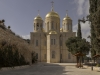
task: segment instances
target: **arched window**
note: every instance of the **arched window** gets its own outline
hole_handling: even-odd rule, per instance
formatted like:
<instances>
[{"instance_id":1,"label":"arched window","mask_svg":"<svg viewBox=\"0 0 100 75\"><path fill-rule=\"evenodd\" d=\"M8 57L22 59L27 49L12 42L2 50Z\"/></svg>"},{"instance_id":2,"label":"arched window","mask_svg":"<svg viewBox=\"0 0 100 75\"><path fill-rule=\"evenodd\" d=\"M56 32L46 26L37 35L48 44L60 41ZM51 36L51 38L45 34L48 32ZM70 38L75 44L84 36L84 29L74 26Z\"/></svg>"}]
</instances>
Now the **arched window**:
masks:
<instances>
[{"instance_id":1,"label":"arched window","mask_svg":"<svg viewBox=\"0 0 100 75\"><path fill-rule=\"evenodd\" d=\"M47 22L47 30L49 30L49 22Z\"/></svg>"},{"instance_id":2,"label":"arched window","mask_svg":"<svg viewBox=\"0 0 100 75\"><path fill-rule=\"evenodd\" d=\"M36 28L38 31L39 27L39 23L37 23L37 28Z\"/></svg>"},{"instance_id":3,"label":"arched window","mask_svg":"<svg viewBox=\"0 0 100 75\"><path fill-rule=\"evenodd\" d=\"M47 22L47 25L49 25L49 22Z\"/></svg>"},{"instance_id":4,"label":"arched window","mask_svg":"<svg viewBox=\"0 0 100 75\"><path fill-rule=\"evenodd\" d=\"M64 31L65 29L65 22L64 24Z\"/></svg>"},{"instance_id":5,"label":"arched window","mask_svg":"<svg viewBox=\"0 0 100 75\"><path fill-rule=\"evenodd\" d=\"M38 46L38 40L36 40L36 46Z\"/></svg>"},{"instance_id":6,"label":"arched window","mask_svg":"<svg viewBox=\"0 0 100 75\"><path fill-rule=\"evenodd\" d=\"M55 58L55 51L52 51L52 58Z\"/></svg>"},{"instance_id":7,"label":"arched window","mask_svg":"<svg viewBox=\"0 0 100 75\"><path fill-rule=\"evenodd\" d=\"M53 20L51 23L51 29L53 29Z\"/></svg>"},{"instance_id":8,"label":"arched window","mask_svg":"<svg viewBox=\"0 0 100 75\"><path fill-rule=\"evenodd\" d=\"M37 27L39 27L39 23L37 23Z\"/></svg>"},{"instance_id":9,"label":"arched window","mask_svg":"<svg viewBox=\"0 0 100 75\"><path fill-rule=\"evenodd\" d=\"M41 26L41 31L42 29L42 22L40 28Z\"/></svg>"},{"instance_id":10,"label":"arched window","mask_svg":"<svg viewBox=\"0 0 100 75\"><path fill-rule=\"evenodd\" d=\"M67 26L67 30L69 30L69 23Z\"/></svg>"},{"instance_id":11,"label":"arched window","mask_svg":"<svg viewBox=\"0 0 100 75\"><path fill-rule=\"evenodd\" d=\"M54 38L54 46L56 42Z\"/></svg>"},{"instance_id":12,"label":"arched window","mask_svg":"<svg viewBox=\"0 0 100 75\"><path fill-rule=\"evenodd\" d=\"M57 22L56 24L56 30L57 28Z\"/></svg>"},{"instance_id":13,"label":"arched window","mask_svg":"<svg viewBox=\"0 0 100 75\"><path fill-rule=\"evenodd\" d=\"M35 22L34 24L34 31L35 29Z\"/></svg>"}]
</instances>

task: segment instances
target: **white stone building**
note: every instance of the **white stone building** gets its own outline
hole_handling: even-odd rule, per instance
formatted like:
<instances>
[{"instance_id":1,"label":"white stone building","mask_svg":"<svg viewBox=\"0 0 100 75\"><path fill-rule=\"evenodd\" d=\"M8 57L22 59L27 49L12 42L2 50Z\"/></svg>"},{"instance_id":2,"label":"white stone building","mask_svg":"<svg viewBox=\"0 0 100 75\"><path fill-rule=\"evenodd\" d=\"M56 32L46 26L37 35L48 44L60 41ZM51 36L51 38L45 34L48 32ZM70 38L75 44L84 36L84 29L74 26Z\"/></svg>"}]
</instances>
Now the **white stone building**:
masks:
<instances>
[{"instance_id":1,"label":"white stone building","mask_svg":"<svg viewBox=\"0 0 100 75\"><path fill-rule=\"evenodd\" d=\"M67 15L65 17L62 22L62 28L60 28L60 19L59 15L55 12L54 13L53 5L52 8L50 12L48 13L47 14L44 21L42 19L38 13L38 16L34 18L34 31L30 33L31 39L31 45L33 45L33 51L37 52L36 53L37 58L39 62L55 63L59 63L72 62L76 62L76 60L75 56L72 55L68 50L66 46L65 41L70 37L72 37L76 35L76 33L72 31L72 22L71 18Z\"/></svg>"}]
</instances>

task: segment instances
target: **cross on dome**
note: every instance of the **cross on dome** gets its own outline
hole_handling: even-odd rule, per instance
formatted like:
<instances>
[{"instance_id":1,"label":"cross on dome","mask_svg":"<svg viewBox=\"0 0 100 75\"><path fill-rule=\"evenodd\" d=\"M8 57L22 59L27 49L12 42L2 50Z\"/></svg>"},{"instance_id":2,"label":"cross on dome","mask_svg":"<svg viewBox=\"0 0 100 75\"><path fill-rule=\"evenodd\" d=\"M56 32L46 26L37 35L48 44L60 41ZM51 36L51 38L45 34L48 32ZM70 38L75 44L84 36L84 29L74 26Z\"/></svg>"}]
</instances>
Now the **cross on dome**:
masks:
<instances>
[{"instance_id":1,"label":"cross on dome","mask_svg":"<svg viewBox=\"0 0 100 75\"><path fill-rule=\"evenodd\" d=\"M66 16L68 16L68 10L66 10Z\"/></svg>"},{"instance_id":2,"label":"cross on dome","mask_svg":"<svg viewBox=\"0 0 100 75\"><path fill-rule=\"evenodd\" d=\"M55 10L54 9L53 5L54 3L52 0L51 4L52 2L52 6L51 11Z\"/></svg>"},{"instance_id":3,"label":"cross on dome","mask_svg":"<svg viewBox=\"0 0 100 75\"><path fill-rule=\"evenodd\" d=\"M40 16L40 13L39 15L40 11L38 9L38 16Z\"/></svg>"}]
</instances>

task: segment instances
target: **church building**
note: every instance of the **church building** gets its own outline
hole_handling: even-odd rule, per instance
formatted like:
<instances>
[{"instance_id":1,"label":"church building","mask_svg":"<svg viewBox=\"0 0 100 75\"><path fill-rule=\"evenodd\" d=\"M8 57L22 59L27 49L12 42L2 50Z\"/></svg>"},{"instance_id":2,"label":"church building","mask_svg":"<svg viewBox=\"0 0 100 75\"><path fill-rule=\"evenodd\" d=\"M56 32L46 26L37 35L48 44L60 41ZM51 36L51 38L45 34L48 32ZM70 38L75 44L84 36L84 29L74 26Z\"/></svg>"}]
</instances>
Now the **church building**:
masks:
<instances>
[{"instance_id":1,"label":"church building","mask_svg":"<svg viewBox=\"0 0 100 75\"><path fill-rule=\"evenodd\" d=\"M43 20L38 13L38 16L34 18L33 26L34 26L33 32L30 33L30 38L31 36L30 42L33 47L33 50L36 54L36 56L38 60L38 62L56 63L67 63L76 62L76 60L75 56L71 54L68 50L68 48L67 48L65 43L68 38L76 36L76 32L73 32L72 27L72 20L68 15L67 13L66 16L63 18L61 28L60 27L60 18L58 14L57 13L56 11L55 13L53 6L53 1L52 3L52 7L50 12L45 16L45 20L43 22Z\"/></svg>"}]
</instances>

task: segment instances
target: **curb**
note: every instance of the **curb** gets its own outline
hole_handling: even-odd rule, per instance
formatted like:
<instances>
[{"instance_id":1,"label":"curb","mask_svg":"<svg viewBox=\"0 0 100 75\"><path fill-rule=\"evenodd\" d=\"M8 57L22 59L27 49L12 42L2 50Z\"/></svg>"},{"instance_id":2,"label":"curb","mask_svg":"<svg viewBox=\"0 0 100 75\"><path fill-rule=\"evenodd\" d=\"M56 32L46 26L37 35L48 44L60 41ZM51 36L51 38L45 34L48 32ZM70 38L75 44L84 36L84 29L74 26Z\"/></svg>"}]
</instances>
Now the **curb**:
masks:
<instances>
[{"instance_id":1,"label":"curb","mask_svg":"<svg viewBox=\"0 0 100 75\"><path fill-rule=\"evenodd\" d=\"M21 66L9 67L4 67L0 69L0 71L4 71L13 70L26 68L32 66L30 65L23 65L25 66Z\"/></svg>"},{"instance_id":2,"label":"curb","mask_svg":"<svg viewBox=\"0 0 100 75\"><path fill-rule=\"evenodd\" d=\"M100 71L100 67L97 67L93 66L93 70L96 71ZM91 69L91 66L88 66L84 65L84 68L88 68Z\"/></svg>"}]
</instances>

